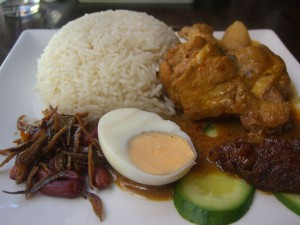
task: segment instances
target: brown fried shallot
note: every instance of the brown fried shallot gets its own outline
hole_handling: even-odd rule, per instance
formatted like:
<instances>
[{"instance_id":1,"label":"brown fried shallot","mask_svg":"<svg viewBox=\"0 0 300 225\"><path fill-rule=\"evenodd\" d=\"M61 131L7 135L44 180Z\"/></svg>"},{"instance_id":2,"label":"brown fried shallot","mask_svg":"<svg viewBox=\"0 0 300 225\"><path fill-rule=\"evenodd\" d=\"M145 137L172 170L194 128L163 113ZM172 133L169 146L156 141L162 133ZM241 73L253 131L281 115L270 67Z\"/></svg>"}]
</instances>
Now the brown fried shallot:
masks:
<instances>
[{"instance_id":1,"label":"brown fried shallot","mask_svg":"<svg viewBox=\"0 0 300 225\"><path fill-rule=\"evenodd\" d=\"M45 195L57 197L73 198L81 196L89 200L95 213L102 222L103 216L103 208L101 200L97 195L88 191L88 189L101 188L107 187L111 182L109 169L95 134L95 129L89 130L85 118L89 113L79 113L75 115L67 115L58 113L57 108L50 107L42 112L44 116L41 120L30 123L26 121L26 115L21 115L17 121L17 128L20 133L20 138L14 141L17 145L6 149L0 150L0 155L7 155L5 159L0 163L0 168L15 157L15 162L10 172L10 178L15 180L17 184L26 182L26 189L19 191L4 191L5 193L16 194L25 194L27 198L38 191ZM88 185L86 185L85 178L87 174ZM99 171L99 167L102 173L95 173L95 171ZM99 186L99 180L101 180L101 184Z\"/></svg>"}]
</instances>

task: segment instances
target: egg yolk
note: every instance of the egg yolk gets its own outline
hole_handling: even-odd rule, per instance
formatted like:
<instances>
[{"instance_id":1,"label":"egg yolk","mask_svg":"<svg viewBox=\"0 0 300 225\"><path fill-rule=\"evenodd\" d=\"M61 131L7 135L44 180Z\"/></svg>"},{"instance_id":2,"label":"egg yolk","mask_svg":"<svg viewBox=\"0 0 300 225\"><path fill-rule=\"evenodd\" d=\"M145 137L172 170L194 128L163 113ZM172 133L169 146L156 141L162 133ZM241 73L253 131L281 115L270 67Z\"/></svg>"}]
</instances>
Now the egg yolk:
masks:
<instances>
[{"instance_id":1,"label":"egg yolk","mask_svg":"<svg viewBox=\"0 0 300 225\"><path fill-rule=\"evenodd\" d=\"M132 161L138 168L147 173L155 175L159 175L168 174L173 172L182 167L194 159L195 153L188 142L183 138L179 136L171 134L160 132L148 132L137 135L130 139L129 144L129 156Z\"/></svg>"}]
</instances>

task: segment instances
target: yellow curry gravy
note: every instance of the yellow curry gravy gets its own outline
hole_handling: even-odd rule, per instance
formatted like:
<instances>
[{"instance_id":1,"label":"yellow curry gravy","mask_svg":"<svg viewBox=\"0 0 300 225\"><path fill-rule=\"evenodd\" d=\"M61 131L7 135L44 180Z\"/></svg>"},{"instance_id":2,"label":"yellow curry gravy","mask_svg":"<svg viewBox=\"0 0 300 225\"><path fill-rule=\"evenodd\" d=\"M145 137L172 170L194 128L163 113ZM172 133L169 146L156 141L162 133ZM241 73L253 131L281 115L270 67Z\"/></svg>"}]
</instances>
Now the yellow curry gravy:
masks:
<instances>
[{"instance_id":1,"label":"yellow curry gravy","mask_svg":"<svg viewBox=\"0 0 300 225\"><path fill-rule=\"evenodd\" d=\"M247 135L247 131L242 126L239 120L236 118L208 119L195 122L189 120L181 116L177 115L170 119L179 125L183 131L189 135L198 153L197 162L189 172L190 173L212 173L218 171L218 168L212 163L207 160L207 154L213 147L221 145L226 141L234 140L237 138L242 138ZM118 173L116 179L116 184L123 190L134 195L141 196L153 200L159 200L159 201L172 199L172 194L174 189L175 183L168 185L156 187L139 184L123 177ZM296 113L296 110L292 110L291 117L291 127L274 136L278 136L285 139L295 138L299 137L300 131L300 112ZM215 126L218 135L215 137L209 137L204 133L205 127L211 123Z\"/></svg>"}]
</instances>

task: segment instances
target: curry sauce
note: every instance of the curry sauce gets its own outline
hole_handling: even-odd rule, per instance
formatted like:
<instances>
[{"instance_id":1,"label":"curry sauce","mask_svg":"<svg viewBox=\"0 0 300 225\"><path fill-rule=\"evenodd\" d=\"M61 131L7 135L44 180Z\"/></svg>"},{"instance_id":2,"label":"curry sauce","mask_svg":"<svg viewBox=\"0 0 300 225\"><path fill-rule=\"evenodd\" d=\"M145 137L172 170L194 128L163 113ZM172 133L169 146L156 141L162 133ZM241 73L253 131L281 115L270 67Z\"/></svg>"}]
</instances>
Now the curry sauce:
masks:
<instances>
[{"instance_id":1,"label":"curry sauce","mask_svg":"<svg viewBox=\"0 0 300 225\"><path fill-rule=\"evenodd\" d=\"M199 171L204 172L212 172L218 169L211 163L207 161L206 157L210 149L216 146L221 144L225 141L234 139L238 137L242 137L246 135L247 131L243 128L238 120L234 118L230 118L214 120L202 120L198 122L194 122L190 120L178 115L171 119L179 125L183 131L187 133L190 137L197 151L198 156L196 165L192 168L190 172L195 172ZM129 193L136 195L145 197L149 199L156 200L168 200L172 199L172 194L174 189L175 183L167 185L161 186L153 186L143 185L132 181L124 177L117 173L116 184L123 190ZM218 132L218 136L214 138L207 136L204 132L204 128L209 124L214 124Z\"/></svg>"},{"instance_id":2,"label":"curry sauce","mask_svg":"<svg viewBox=\"0 0 300 225\"><path fill-rule=\"evenodd\" d=\"M210 150L215 147L221 145L225 142L234 140L238 138L246 138L248 132L242 125L239 119L233 117L214 119L206 119L196 122L189 120L183 116L177 115L170 119L177 123L181 128L185 132L189 135L197 151L198 156L196 162L197 162L189 172L190 173L213 173L219 170L215 164L207 160L207 156ZM157 187L139 184L125 178L120 175L117 175L116 184L123 190L134 195L145 197L147 199L163 201L172 199L172 196L176 182L171 184ZM300 114L294 109L291 114L290 123L294 126L289 126L278 134L271 135L284 139L293 139L300 136L300 124L299 122ZM218 133L217 137L210 137L205 132L205 127L211 124L213 124Z\"/></svg>"}]
</instances>

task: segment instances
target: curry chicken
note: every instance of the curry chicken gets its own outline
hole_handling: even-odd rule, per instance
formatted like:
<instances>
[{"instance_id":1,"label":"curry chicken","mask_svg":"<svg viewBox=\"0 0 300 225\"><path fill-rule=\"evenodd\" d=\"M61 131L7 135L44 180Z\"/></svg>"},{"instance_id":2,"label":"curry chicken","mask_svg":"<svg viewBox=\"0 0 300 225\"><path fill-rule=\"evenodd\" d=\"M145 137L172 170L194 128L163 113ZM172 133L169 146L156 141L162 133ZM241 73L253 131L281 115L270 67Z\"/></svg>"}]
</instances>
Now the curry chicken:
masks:
<instances>
[{"instance_id":1,"label":"curry chicken","mask_svg":"<svg viewBox=\"0 0 300 225\"><path fill-rule=\"evenodd\" d=\"M177 125L190 137L199 157L192 151L184 161L191 161L192 167L188 175L218 174L220 170L241 178L256 188L270 192L283 192L300 194L300 114L294 111L289 101L290 97L291 83L284 61L264 45L251 40L247 28L240 22L236 22L226 30L221 40L215 38L211 27L203 23L183 28L177 33L182 41L169 50L161 64L158 76L167 94L176 106L176 115L166 117L177 124L173 130L177 130ZM0 155L8 155L0 164L0 168L14 158L17 158L9 176L18 184L26 181L26 190L13 192L3 191L12 194L25 194L27 198L37 191L50 196L71 198L82 196L90 201L96 215L102 220L104 213L101 199L89 190L107 188L112 181L127 192L157 200L175 199L177 183L172 181L162 185L142 184L127 178L116 171L106 158L98 139L98 120L86 123L87 113L78 113L74 115L59 114L56 108L51 107L43 112L44 118L33 123L28 123L23 115L17 120L17 126L21 136L16 142L17 146L0 151ZM130 139L132 160L137 162L137 165L148 173L160 174L154 170L143 167L141 158L135 155L145 142L137 142L137 137ZM252 191L251 189L247 206L242 209L246 212L252 200ZM216 135L212 136L208 134L207 129L213 127ZM147 151L149 158L153 153L151 145ZM158 135L156 131L147 136L155 134L156 142ZM178 145L177 135L169 137L175 139ZM88 187L83 175L87 175ZM174 145L170 148L174 155ZM154 142L150 138L147 143ZM177 153L181 158L183 153ZM172 170L180 166L175 165ZM169 172L169 168L162 168ZM119 135L110 135L115 138ZM145 132L142 137L146 137Z\"/></svg>"},{"instance_id":2,"label":"curry chicken","mask_svg":"<svg viewBox=\"0 0 300 225\"><path fill-rule=\"evenodd\" d=\"M275 132L289 122L290 110L290 105L288 101L288 97L290 85L290 79L284 61L265 46L251 40L247 28L240 22L236 22L226 30L222 40L217 40L213 35L213 29L209 26L205 24L196 24L190 27L185 27L178 32L183 41L168 52L160 68L159 78L165 88L167 93L178 109L183 111L183 113L193 120L199 120L204 118L225 116L232 115L239 117L242 124L248 131L262 134Z\"/></svg>"}]
</instances>

